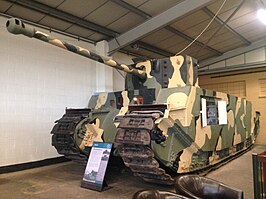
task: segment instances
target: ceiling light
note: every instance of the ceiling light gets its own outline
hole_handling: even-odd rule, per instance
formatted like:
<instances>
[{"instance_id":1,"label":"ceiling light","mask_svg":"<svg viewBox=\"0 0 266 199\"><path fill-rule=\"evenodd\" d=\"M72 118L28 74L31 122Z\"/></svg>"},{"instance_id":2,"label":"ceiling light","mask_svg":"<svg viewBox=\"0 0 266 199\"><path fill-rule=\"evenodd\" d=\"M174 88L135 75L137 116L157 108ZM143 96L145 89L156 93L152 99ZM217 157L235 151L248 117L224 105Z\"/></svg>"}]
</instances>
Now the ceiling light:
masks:
<instances>
[{"instance_id":1,"label":"ceiling light","mask_svg":"<svg viewBox=\"0 0 266 199\"><path fill-rule=\"evenodd\" d=\"M257 12L257 16L261 22L265 25L266 25L266 10L264 9L259 9Z\"/></svg>"}]
</instances>

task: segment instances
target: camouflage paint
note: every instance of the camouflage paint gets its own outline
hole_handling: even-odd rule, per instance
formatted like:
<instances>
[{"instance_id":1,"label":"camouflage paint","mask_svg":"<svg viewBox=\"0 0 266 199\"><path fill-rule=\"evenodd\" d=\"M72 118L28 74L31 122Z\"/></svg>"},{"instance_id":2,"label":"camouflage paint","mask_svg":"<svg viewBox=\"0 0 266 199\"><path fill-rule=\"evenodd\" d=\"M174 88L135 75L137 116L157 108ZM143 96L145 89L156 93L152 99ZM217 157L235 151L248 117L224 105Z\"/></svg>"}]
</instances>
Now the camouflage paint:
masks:
<instances>
[{"instance_id":1,"label":"camouflage paint","mask_svg":"<svg viewBox=\"0 0 266 199\"><path fill-rule=\"evenodd\" d=\"M253 129L254 131L254 117L250 117L256 113L252 109L251 103L244 99L240 99L223 93L210 91L191 86L186 86L182 88L168 89L162 89L158 96L156 103L162 103L167 104L168 109L164 112L168 115L158 122L158 126L167 136L167 140L159 145L153 143L153 149L162 162L173 163L173 159L172 154L178 154L179 164L177 173L182 173L192 171L196 168L191 167L193 155L198 155L203 152L208 152L209 156L209 160L207 160L210 164L224 159L223 154L219 156L219 152L228 151L228 155L232 155L240 150L243 150L250 145L247 145L248 139L251 139L254 143ZM206 97L211 97L215 99L225 101L227 106L227 125L208 125L204 127L201 125L202 117L199 104L195 102ZM188 139L184 136L180 136L182 134L189 135ZM179 129L173 127L177 124L181 128ZM240 148L236 149L239 144L243 144ZM184 132L180 131L182 128Z\"/></svg>"},{"instance_id":2,"label":"camouflage paint","mask_svg":"<svg viewBox=\"0 0 266 199\"><path fill-rule=\"evenodd\" d=\"M86 131L86 132L82 141L80 145L79 146L80 149L83 150L86 148L84 147L91 147L93 144L93 142L103 142L102 138L101 138L103 133L103 129L100 129L100 120L97 118L94 125L94 123L88 123L85 125Z\"/></svg>"},{"instance_id":3,"label":"camouflage paint","mask_svg":"<svg viewBox=\"0 0 266 199\"><path fill-rule=\"evenodd\" d=\"M117 128L122 121L126 121L126 117L130 112L141 111L145 114L163 112L162 116L156 117L154 128L150 133L151 141L150 146L155 156L161 163L179 173L184 173L198 170L218 162L248 148L254 141L259 129L259 114L254 112L251 103L246 100L223 93L199 88L197 70L198 64L196 60L189 56L184 56L180 55L167 58L150 60L134 64L130 66L123 64L118 64L115 60L101 56L86 49L73 45L52 37L27 26L17 19L10 19L7 23L7 28L9 32L16 34L21 34L41 40L56 46L126 72L125 91L97 94L91 97L88 105L91 110L89 116L80 121L75 130L75 143L81 151L85 153L85 149L91 146L93 141L97 141L114 142L117 132ZM218 104L226 104L224 116L227 120L226 124L219 124ZM144 104L137 104L135 98L141 98ZM203 124L206 117L207 125ZM206 106L206 116L205 115L205 104ZM54 133L56 137L58 133Z\"/></svg>"}]
</instances>

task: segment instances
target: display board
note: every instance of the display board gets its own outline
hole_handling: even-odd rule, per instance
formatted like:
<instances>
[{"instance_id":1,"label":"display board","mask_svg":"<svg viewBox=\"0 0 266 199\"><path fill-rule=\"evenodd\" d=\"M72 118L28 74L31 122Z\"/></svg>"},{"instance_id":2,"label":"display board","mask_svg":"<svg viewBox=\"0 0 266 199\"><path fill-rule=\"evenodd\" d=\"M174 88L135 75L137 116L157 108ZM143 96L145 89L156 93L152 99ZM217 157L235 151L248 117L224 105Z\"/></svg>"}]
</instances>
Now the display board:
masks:
<instances>
[{"instance_id":1,"label":"display board","mask_svg":"<svg viewBox=\"0 0 266 199\"><path fill-rule=\"evenodd\" d=\"M218 100L218 111L219 121L219 125L226 125L227 123L227 106L226 101L224 101L220 100L219 102Z\"/></svg>"},{"instance_id":2,"label":"display board","mask_svg":"<svg viewBox=\"0 0 266 199\"><path fill-rule=\"evenodd\" d=\"M87 164L81 185L81 187L95 190L100 191L102 191L107 185L104 179L106 170L109 160L110 152L111 154L112 144L110 143L98 142L94 142L91 151Z\"/></svg>"},{"instance_id":3,"label":"display board","mask_svg":"<svg viewBox=\"0 0 266 199\"><path fill-rule=\"evenodd\" d=\"M202 127L206 127L207 125L207 112L206 103L206 99L202 98L201 99L201 104L202 110L200 111L202 116L201 115L202 121Z\"/></svg>"}]
</instances>

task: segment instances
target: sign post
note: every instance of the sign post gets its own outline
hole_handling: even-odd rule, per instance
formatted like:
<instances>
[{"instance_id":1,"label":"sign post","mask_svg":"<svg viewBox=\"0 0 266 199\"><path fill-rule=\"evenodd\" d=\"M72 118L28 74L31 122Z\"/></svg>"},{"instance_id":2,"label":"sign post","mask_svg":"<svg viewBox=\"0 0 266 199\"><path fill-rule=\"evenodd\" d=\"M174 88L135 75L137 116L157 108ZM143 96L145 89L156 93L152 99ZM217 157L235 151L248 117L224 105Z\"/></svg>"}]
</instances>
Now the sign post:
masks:
<instances>
[{"instance_id":1,"label":"sign post","mask_svg":"<svg viewBox=\"0 0 266 199\"><path fill-rule=\"evenodd\" d=\"M83 178L81 185L81 187L90 189L98 191L102 191L106 189L107 185L104 179L106 170L109 160L110 152L111 154L112 144L110 143L98 142L94 142L91 151L87 164Z\"/></svg>"}]
</instances>

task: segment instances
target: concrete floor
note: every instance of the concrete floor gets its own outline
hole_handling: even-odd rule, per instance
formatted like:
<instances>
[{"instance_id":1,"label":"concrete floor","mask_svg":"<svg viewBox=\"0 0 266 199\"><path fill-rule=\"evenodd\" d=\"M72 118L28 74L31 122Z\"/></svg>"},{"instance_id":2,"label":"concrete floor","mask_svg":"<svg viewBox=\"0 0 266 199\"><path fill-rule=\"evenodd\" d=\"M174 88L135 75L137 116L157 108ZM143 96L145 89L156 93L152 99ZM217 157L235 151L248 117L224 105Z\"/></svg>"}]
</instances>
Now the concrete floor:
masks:
<instances>
[{"instance_id":1,"label":"concrete floor","mask_svg":"<svg viewBox=\"0 0 266 199\"><path fill-rule=\"evenodd\" d=\"M164 186L160 186L146 183L139 178L132 175L129 170L119 168L114 166L110 166L106 179L108 184L111 188L103 192L99 192L86 189L80 187L82 176L83 178L84 167L72 162L67 162L49 166L17 172L0 175L0 199L49 199L86 199L130 199L137 190L144 189L156 189L174 191L174 187ZM256 146L250 151L236 159L216 170L211 172L206 176L243 190L245 199L253 199L252 161L251 156L252 153L260 153L266 150L266 146Z\"/></svg>"}]
</instances>

